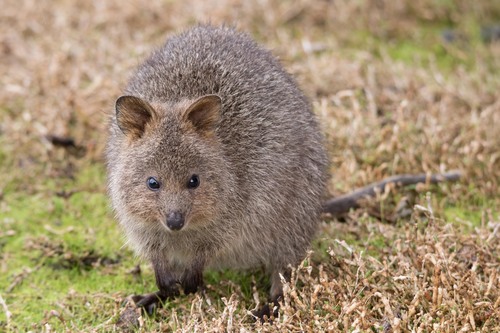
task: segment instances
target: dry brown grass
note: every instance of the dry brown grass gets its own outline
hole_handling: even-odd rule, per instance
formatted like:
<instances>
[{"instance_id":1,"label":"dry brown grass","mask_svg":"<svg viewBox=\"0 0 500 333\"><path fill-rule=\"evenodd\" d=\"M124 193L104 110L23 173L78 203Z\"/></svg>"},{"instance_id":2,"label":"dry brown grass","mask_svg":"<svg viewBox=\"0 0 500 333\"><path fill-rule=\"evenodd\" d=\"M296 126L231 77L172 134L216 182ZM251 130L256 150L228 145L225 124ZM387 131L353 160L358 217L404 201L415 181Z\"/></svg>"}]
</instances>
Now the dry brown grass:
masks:
<instances>
[{"instance_id":1,"label":"dry brown grass","mask_svg":"<svg viewBox=\"0 0 500 333\"><path fill-rule=\"evenodd\" d=\"M285 286L285 297L279 317L271 323L248 325L248 315L237 311L242 299L236 293L224 300L226 307L221 314L200 297L195 297L190 315L179 315L179 311L163 312L164 316L173 319L165 327L167 331L180 328L184 331L234 331L237 327L243 331L281 332L285 331L298 332L333 332L342 331L363 332L368 331L399 332L411 331L416 332L470 332L474 331L493 332L499 328L499 315L498 265L492 263L496 259L491 257L491 252L498 251L498 245L494 244L495 238L488 232L465 237L449 226L441 226L429 210L423 207L416 210L412 219L415 225L408 225L399 230L403 234L390 237L394 242L381 260L354 249L339 239L329 251L329 260L319 264L308 264L304 262L292 276L292 281Z\"/></svg>"},{"instance_id":2,"label":"dry brown grass","mask_svg":"<svg viewBox=\"0 0 500 333\"><path fill-rule=\"evenodd\" d=\"M334 184L348 176L348 186L363 184L387 174L404 171L436 171L453 168L465 169L476 184L485 179L484 190L491 194L499 184L494 174L498 166L498 95L499 77L491 72L499 70L498 45L491 46L489 52L476 52L473 72L459 66L445 76L437 69L420 69L418 57L414 66L395 63L381 46L367 42L366 50L347 47L349 57L342 48L352 28L365 29L377 36L394 31L404 35L405 29L413 29L420 20L438 19L446 16L429 3L392 5L384 2L383 10L374 5L320 2L312 7L308 1L288 2L265 1L249 4L227 1L207 1L202 4L153 1L146 6L138 2L84 2L62 1L41 4L31 1L8 1L3 5L1 42L2 60L0 64L1 82L2 129L4 141L15 140L17 151L41 159L52 154L53 147L40 139L49 134L73 137L88 148L92 158L98 158L102 151L105 113L109 111L132 70L151 49L161 44L166 37L196 22L233 22L241 29L250 32L280 55L288 69L296 74L313 101L323 121L332 157L333 177L331 191L335 193ZM474 4L458 0L460 10L452 11L456 15L470 11L484 13L487 1ZM375 153L377 165L359 167L368 158Z\"/></svg>"},{"instance_id":3,"label":"dry brown grass","mask_svg":"<svg viewBox=\"0 0 500 333\"><path fill-rule=\"evenodd\" d=\"M435 5L435 1L270 1L241 2L233 0L185 1L55 1L3 0L0 12L0 139L2 151L10 156L10 163L25 176L32 173L30 192L43 186L43 177L68 177L90 163L100 163L105 137L105 119L132 70L152 48L161 44L166 37L197 22L234 23L274 50L311 98L322 123L331 160L332 178L327 187L333 196L393 174L463 170L464 178L460 183L431 188L439 194L425 197L429 187L420 186L403 194L386 193L367 209L351 213L343 224L330 221L323 226L315 256L299 267L287 290L280 316L271 324L253 324L247 311L255 306L260 294L249 300L233 285L234 294L221 295L223 306L211 296L197 295L176 300L177 307L161 310L157 319L141 325L140 330L173 331L273 331L500 332L500 261L499 222L500 149L500 44L483 45L472 40L464 45L440 45L439 34L429 35L425 29L444 22L472 35L471 20L488 23L500 19L500 6L493 1L456 0L449 5ZM395 61L391 46L406 38L416 44L426 39L436 52L417 53L408 61ZM46 139L47 134L72 138L87 151L83 158L54 146ZM117 306L109 315L110 320L94 329L107 331L115 329L116 318L123 309L118 303L125 295L106 295L117 299ZM407 218L394 212L394 208L403 199L418 205ZM64 326L67 330L93 330L89 327L66 319ZM453 218L446 208L454 207L461 213Z\"/></svg>"}]
</instances>

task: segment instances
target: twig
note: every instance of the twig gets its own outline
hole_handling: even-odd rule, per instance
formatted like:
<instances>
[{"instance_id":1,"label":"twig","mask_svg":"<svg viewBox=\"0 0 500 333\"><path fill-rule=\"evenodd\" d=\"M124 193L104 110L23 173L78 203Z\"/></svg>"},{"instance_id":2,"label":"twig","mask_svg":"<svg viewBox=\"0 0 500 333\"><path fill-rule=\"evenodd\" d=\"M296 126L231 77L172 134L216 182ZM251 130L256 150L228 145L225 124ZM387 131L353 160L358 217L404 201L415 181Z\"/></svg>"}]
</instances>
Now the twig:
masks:
<instances>
[{"instance_id":1,"label":"twig","mask_svg":"<svg viewBox=\"0 0 500 333\"><path fill-rule=\"evenodd\" d=\"M461 173L458 171L452 171L447 173L434 175L420 174L415 175L407 174L389 177L379 182L373 183L348 194L333 198L327 201L323 204L323 213L329 213L333 216L339 216L348 212L350 209L359 208L359 200L365 198L374 197L378 193L384 192L385 187L390 184L394 184L397 186L402 186L413 185L419 183L431 183L433 184L444 181L456 181L461 177Z\"/></svg>"},{"instance_id":2,"label":"twig","mask_svg":"<svg viewBox=\"0 0 500 333\"><path fill-rule=\"evenodd\" d=\"M10 327L10 321L12 314L8 309L7 305L4 300L2 296L0 294L0 304L2 307L5 313L7 322L7 327Z\"/></svg>"},{"instance_id":3,"label":"twig","mask_svg":"<svg viewBox=\"0 0 500 333\"><path fill-rule=\"evenodd\" d=\"M42 267L43 263L40 263L32 269L27 267L23 269L23 271L15 276L14 281L10 284L6 290L9 293L26 278L32 273L37 271Z\"/></svg>"}]
</instances>

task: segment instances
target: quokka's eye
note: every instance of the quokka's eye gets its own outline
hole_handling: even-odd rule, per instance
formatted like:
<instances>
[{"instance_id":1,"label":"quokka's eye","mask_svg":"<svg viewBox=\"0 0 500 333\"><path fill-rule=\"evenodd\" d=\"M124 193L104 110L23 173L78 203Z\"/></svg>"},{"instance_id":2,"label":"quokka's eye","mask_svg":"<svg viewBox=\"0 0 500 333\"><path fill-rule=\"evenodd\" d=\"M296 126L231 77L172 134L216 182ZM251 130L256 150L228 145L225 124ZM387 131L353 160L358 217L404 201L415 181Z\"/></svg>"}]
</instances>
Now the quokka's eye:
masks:
<instances>
[{"instance_id":1,"label":"quokka's eye","mask_svg":"<svg viewBox=\"0 0 500 333\"><path fill-rule=\"evenodd\" d=\"M157 179L153 177L149 177L146 182L149 189L153 191L157 191L160 187L160 183Z\"/></svg>"},{"instance_id":2,"label":"quokka's eye","mask_svg":"<svg viewBox=\"0 0 500 333\"><path fill-rule=\"evenodd\" d=\"M198 187L200 183L199 175L193 174L189 180L187 186L189 189L193 189Z\"/></svg>"}]
</instances>

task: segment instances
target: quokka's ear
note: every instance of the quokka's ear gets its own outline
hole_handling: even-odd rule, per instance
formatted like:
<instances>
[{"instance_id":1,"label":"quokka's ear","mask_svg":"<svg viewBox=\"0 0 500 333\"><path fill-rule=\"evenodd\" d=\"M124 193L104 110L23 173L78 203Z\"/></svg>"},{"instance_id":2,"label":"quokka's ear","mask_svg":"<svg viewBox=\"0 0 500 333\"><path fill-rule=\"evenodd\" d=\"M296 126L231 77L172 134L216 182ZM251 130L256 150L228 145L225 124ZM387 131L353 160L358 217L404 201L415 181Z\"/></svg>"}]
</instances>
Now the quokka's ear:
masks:
<instances>
[{"instance_id":1,"label":"quokka's ear","mask_svg":"<svg viewBox=\"0 0 500 333\"><path fill-rule=\"evenodd\" d=\"M222 106L222 102L221 98L217 95L206 95L201 97L194 102L184 111L183 116L185 121L190 122L198 133L203 134L207 134L212 132L219 119Z\"/></svg>"},{"instance_id":2,"label":"quokka's ear","mask_svg":"<svg viewBox=\"0 0 500 333\"><path fill-rule=\"evenodd\" d=\"M135 96L122 96L117 99L115 106L117 125L125 135L131 139L137 139L143 136L145 130L146 124L156 117L155 111L149 103Z\"/></svg>"}]
</instances>

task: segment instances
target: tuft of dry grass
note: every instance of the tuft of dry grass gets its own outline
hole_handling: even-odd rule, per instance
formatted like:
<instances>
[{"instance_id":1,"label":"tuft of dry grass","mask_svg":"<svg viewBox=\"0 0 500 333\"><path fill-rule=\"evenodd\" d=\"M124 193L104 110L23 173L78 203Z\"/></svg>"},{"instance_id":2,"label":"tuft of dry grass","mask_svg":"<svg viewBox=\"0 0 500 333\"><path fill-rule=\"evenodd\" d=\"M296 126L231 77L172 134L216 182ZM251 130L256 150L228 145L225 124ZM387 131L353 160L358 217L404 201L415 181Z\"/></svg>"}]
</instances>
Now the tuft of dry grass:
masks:
<instances>
[{"instance_id":1,"label":"tuft of dry grass","mask_svg":"<svg viewBox=\"0 0 500 333\"><path fill-rule=\"evenodd\" d=\"M120 314L132 311L125 306L127 295L119 289L115 293L70 291L43 310L43 321L29 322L29 313L22 310L25 295L8 288L38 274L45 262L11 271L5 267L18 254L2 250L6 244L29 242L22 247L24 252L32 251L29 241L42 242L47 234L61 238L55 243L65 250L70 238L47 227L38 230L31 225L52 223L44 220L15 220L7 202L28 197L50 202L52 196L67 198L74 194L58 187L76 180L79 174L102 162L107 118L132 69L167 37L198 22L229 23L247 32L274 51L310 97L326 137L325 143L330 154L332 177L327 186L331 197L395 174L462 170L465 178L457 183L437 186L419 185L398 192L392 189L344 217L344 224L325 216L313 252L294 272L292 280L287 284L282 309L272 323L254 323L249 312L266 300L256 272L242 273L244 286L224 275L209 286L206 293L179 297L151 318L131 316L139 331L171 332L251 331L454 332L500 332L500 194L500 43L484 44L479 37L480 27L500 23L500 4L494 1L351 1L263 0L248 3L234 0L182 1L85 1L57 0L48 2L4 0L0 16L0 215L8 217L0 221L0 275L11 277L5 288L0 288L0 330L73 331L100 331L127 330L127 325L118 325ZM441 31L452 28L462 37L458 43L443 42ZM89 247L69 257L76 262L95 252ZM154 289L153 277L146 269L144 284L146 289ZM9 223L14 220L27 232L25 239ZM103 180L91 190L105 192ZM110 277L120 264L104 269ZM64 148L64 139L72 139L74 144ZM102 228L116 228L105 219ZM52 298L49 290L41 297ZM62 251L57 258L68 259Z\"/></svg>"}]
</instances>

